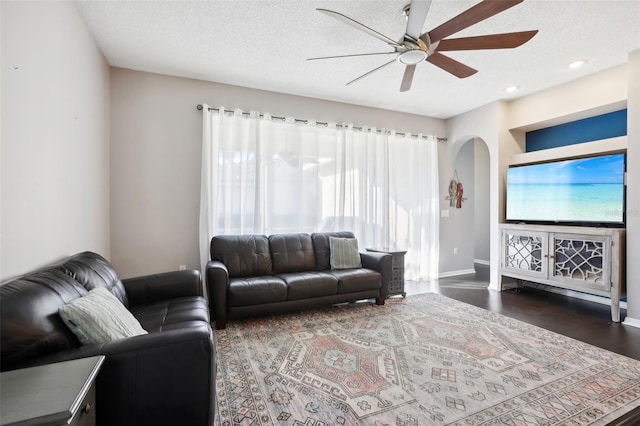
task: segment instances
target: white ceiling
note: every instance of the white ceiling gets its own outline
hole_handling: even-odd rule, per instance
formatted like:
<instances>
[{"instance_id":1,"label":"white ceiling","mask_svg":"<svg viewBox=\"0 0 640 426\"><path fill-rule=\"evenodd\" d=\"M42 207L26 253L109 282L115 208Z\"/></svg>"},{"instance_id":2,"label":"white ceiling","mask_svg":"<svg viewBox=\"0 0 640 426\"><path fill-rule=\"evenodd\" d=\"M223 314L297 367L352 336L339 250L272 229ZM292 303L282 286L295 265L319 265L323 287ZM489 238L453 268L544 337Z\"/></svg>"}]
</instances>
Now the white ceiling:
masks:
<instances>
[{"instance_id":1,"label":"white ceiling","mask_svg":"<svg viewBox=\"0 0 640 426\"><path fill-rule=\"evenodd\" d=\"M539 33L523 46L514 49L465 52L446 52L449 56L478 70L477 74L461 80L426 62L418 64L411 91L399 93L404 66L395 63L350 86L344 86L348 81L388 61L392 57L382 56L306 61L309 57L391 51L390 47L377 39L316 11L320 7L342 13L394 39L400 40L407 25L401 11L408 0L368 1L257 0L161 1L100 1L78 0L79 8L96 40L111 66L198 79L418 114L438 118L448 118L500 99L513 99L627 62L628 53L640 47L640 0L529 0L451 36L459 37L538 29ZM428 31L479 2L475 0L433 0L423 31ZM568 63L578 59L588 59L588 63L579 70L568 69ZM517 92L509 94L503 90L512 85L521 86Z\"/></svg>"}]
</instances>

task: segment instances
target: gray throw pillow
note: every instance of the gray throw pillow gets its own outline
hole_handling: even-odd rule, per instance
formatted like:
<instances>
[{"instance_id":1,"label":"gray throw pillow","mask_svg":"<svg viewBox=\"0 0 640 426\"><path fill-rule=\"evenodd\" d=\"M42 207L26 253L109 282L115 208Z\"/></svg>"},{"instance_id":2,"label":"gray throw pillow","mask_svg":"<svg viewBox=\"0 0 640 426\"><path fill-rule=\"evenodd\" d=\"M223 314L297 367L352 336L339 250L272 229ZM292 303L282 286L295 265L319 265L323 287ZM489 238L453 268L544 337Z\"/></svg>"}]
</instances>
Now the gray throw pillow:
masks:
<instances>
[{"instance_id":1,"label":"gray throw pillow","mask_svg":"<svg viewBox=\"0 0 640 426\"><path fill-rule=\"evenodd\" d=\"M138 321L113 294L105 288L95 288L86 295L60 307L59 313L63 321L78 338L82 345L108 342L116 339L147 334Z\"/></svg>"},{"instance_id":2,"label":"gray throw pillow","mask_svg":"<svg viewBox=\"0 0 640 426\"><path fill-rule=\"evenodd\" d=\"M356 238L343 238L329 237L330 251L330 264L332 269L346 269L361 268L361 260L358 248L358 244Z\"/></svg>"}]
</instances>

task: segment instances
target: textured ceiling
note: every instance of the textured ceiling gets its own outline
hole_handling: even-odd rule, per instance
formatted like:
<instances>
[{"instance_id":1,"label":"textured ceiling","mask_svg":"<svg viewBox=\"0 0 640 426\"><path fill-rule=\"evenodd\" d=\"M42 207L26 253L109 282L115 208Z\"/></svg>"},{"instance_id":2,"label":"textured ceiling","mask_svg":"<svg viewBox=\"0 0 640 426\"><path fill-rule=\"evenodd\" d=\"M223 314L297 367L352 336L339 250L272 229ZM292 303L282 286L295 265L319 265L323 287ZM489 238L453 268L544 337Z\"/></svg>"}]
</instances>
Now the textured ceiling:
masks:
<instances>
[{"instance_id":1,"label":"textured ceiling","mask_svg":"<svg viewBox=\"0 0 640 426\"><path fill-rule=\"evenodd\" d=\"M111 66L211 81L400 111L440 118L448 118L500 99L513 99L627 62L628 53L640 47L640 0L529 0L451 36L459 37L538 29L539 33L527 43L515 49L465 52L446 52L449 56L478 70L477 74L461 80L426 62L418 64L411 91L399 93L404 65L395 63L349 86L344 86L348 81L388 61L392 57L376 56L310 61L305 59L320 56L391 51L390 47L377 39L316 11L318 7L340 12L398 41L405 32L406 22L401 10L408 0L368 1L246 0L174 1L98 1L78 0L79 9ZM423 31L428 31L479 2L463 0L433 0ZM579 70L568 69L568 63L578 59L588 59L588 63ZM503 90L512 84L521 87L516 93L507 93Z\"/></svg>"}]
</instances>

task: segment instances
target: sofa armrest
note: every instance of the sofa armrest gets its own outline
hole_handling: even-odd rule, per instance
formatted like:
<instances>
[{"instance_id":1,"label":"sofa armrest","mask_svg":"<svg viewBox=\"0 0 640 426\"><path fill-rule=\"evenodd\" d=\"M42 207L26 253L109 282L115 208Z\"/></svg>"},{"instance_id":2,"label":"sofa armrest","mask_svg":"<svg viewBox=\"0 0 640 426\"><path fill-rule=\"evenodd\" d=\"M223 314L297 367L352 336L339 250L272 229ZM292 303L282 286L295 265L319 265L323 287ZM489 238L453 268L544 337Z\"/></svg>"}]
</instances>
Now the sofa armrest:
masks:
<instances>
[{"instance_id":1,"label":"sofa armrest","mask_svg":"<svg viewBox=\"0 0 640 426\"><path fill-rule=\"evenodd\" d=\"M158 332L118 339L104 343L80 346L73 348L30 359L25 362L17 364L15 368L24 368L101 355L110 356L127 354L134 354L140 351L172 345L183 344L181 343L197 340L211 340L213 343L213 333L209 325L203 323L195 327Z\"/></svg>"},{"instance_id":2,"label":"sofa armrest","mask_svg":"<svg viewBox=\"0 0 640 426\"><path fill-rule=\"evenodd\" d=\"M97 379L97 406L99 406L97 424L153 426L182 424L208 426L212 424L215 411L215 383L216 367L213 332L208 324L204 324L179 330L172 330L120 339L102 344L83 346L37 358L22 367L45 364L105 354L105 359Z\"/></svg>"},{"instance_id":3,"label":"sofa armrest","mask_svg":"<svg viewBox=\"0 0 640 426\"><path fill-rule=\"evenodd\" d=\"M221 329L225 327L227 316L226 306L227 304L227 291L229 284L229 273L227 268L222 262L216 261L209 261L206 266L205 278L208 295L211 322L215 321L216 329Z\"/></svg>"},{"instance_id":4,"label":"sofa armrest","mask_svg":"<svg viewBox=\"0 0 640 426\"><path fill-rule=\"evenodd\" d=\"M201 278L200 272L196 270L186 270L184 271L175 271L131 278L122 280L129 302L130 306L135 306L170 299L181 297L196 296L204 297L204 287Z\"/></svg>"},{"instance_id":5,"label":"sofa armrest","mask_svg":"<svg viewBox=\"0 0 640 426\"><path fill-rule=\"evenodd\" d=\"M382 284L380 296L384 298L388 297L390 283L392 276L392 254L375 252L360 252L362 266L365 268L374 270L378 272L382 275Z\"/></svg>"},{"instance_id":6,"label":"sofa armrest","mask_svg":"<svg viewBox=\"0 0 640 426\"><path fill-rule=\"evenodd\" d=\"M209 324L178 330L172 330L113 341L103 345L101 352L107 356L97 383L99 395L109 394L106 402L101 398L99 419L101 424L124 424L121 419L127 419L127 424L146 425L175 424L210 425L213 421L215 390L215 361L213 335ZM180 411L174 408L181 407Z\"/></svg>"}]
</instances>

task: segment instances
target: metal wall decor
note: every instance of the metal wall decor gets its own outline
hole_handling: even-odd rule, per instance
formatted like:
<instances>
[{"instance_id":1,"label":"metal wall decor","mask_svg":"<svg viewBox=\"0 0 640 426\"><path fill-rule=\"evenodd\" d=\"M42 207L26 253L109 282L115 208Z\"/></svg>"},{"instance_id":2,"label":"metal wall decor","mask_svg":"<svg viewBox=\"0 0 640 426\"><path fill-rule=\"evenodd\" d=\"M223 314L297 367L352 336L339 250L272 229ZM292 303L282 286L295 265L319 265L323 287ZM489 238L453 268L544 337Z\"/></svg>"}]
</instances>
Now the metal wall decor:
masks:
<instances>
[{"instance_id":1,"label":"metal wall decor","mask_svg":"<svg viewBox=\"0 0 640 426\"><path fill-rule=\"evenodd\" d=\"M454 173L454 178L450 181L448 193L450 194L444 198L450 201L450 207L461 208L462 206L462 202L468 198L463 197L463 186L459 179L457 175L457 169Z\"/></svg>"}]
</instances>

